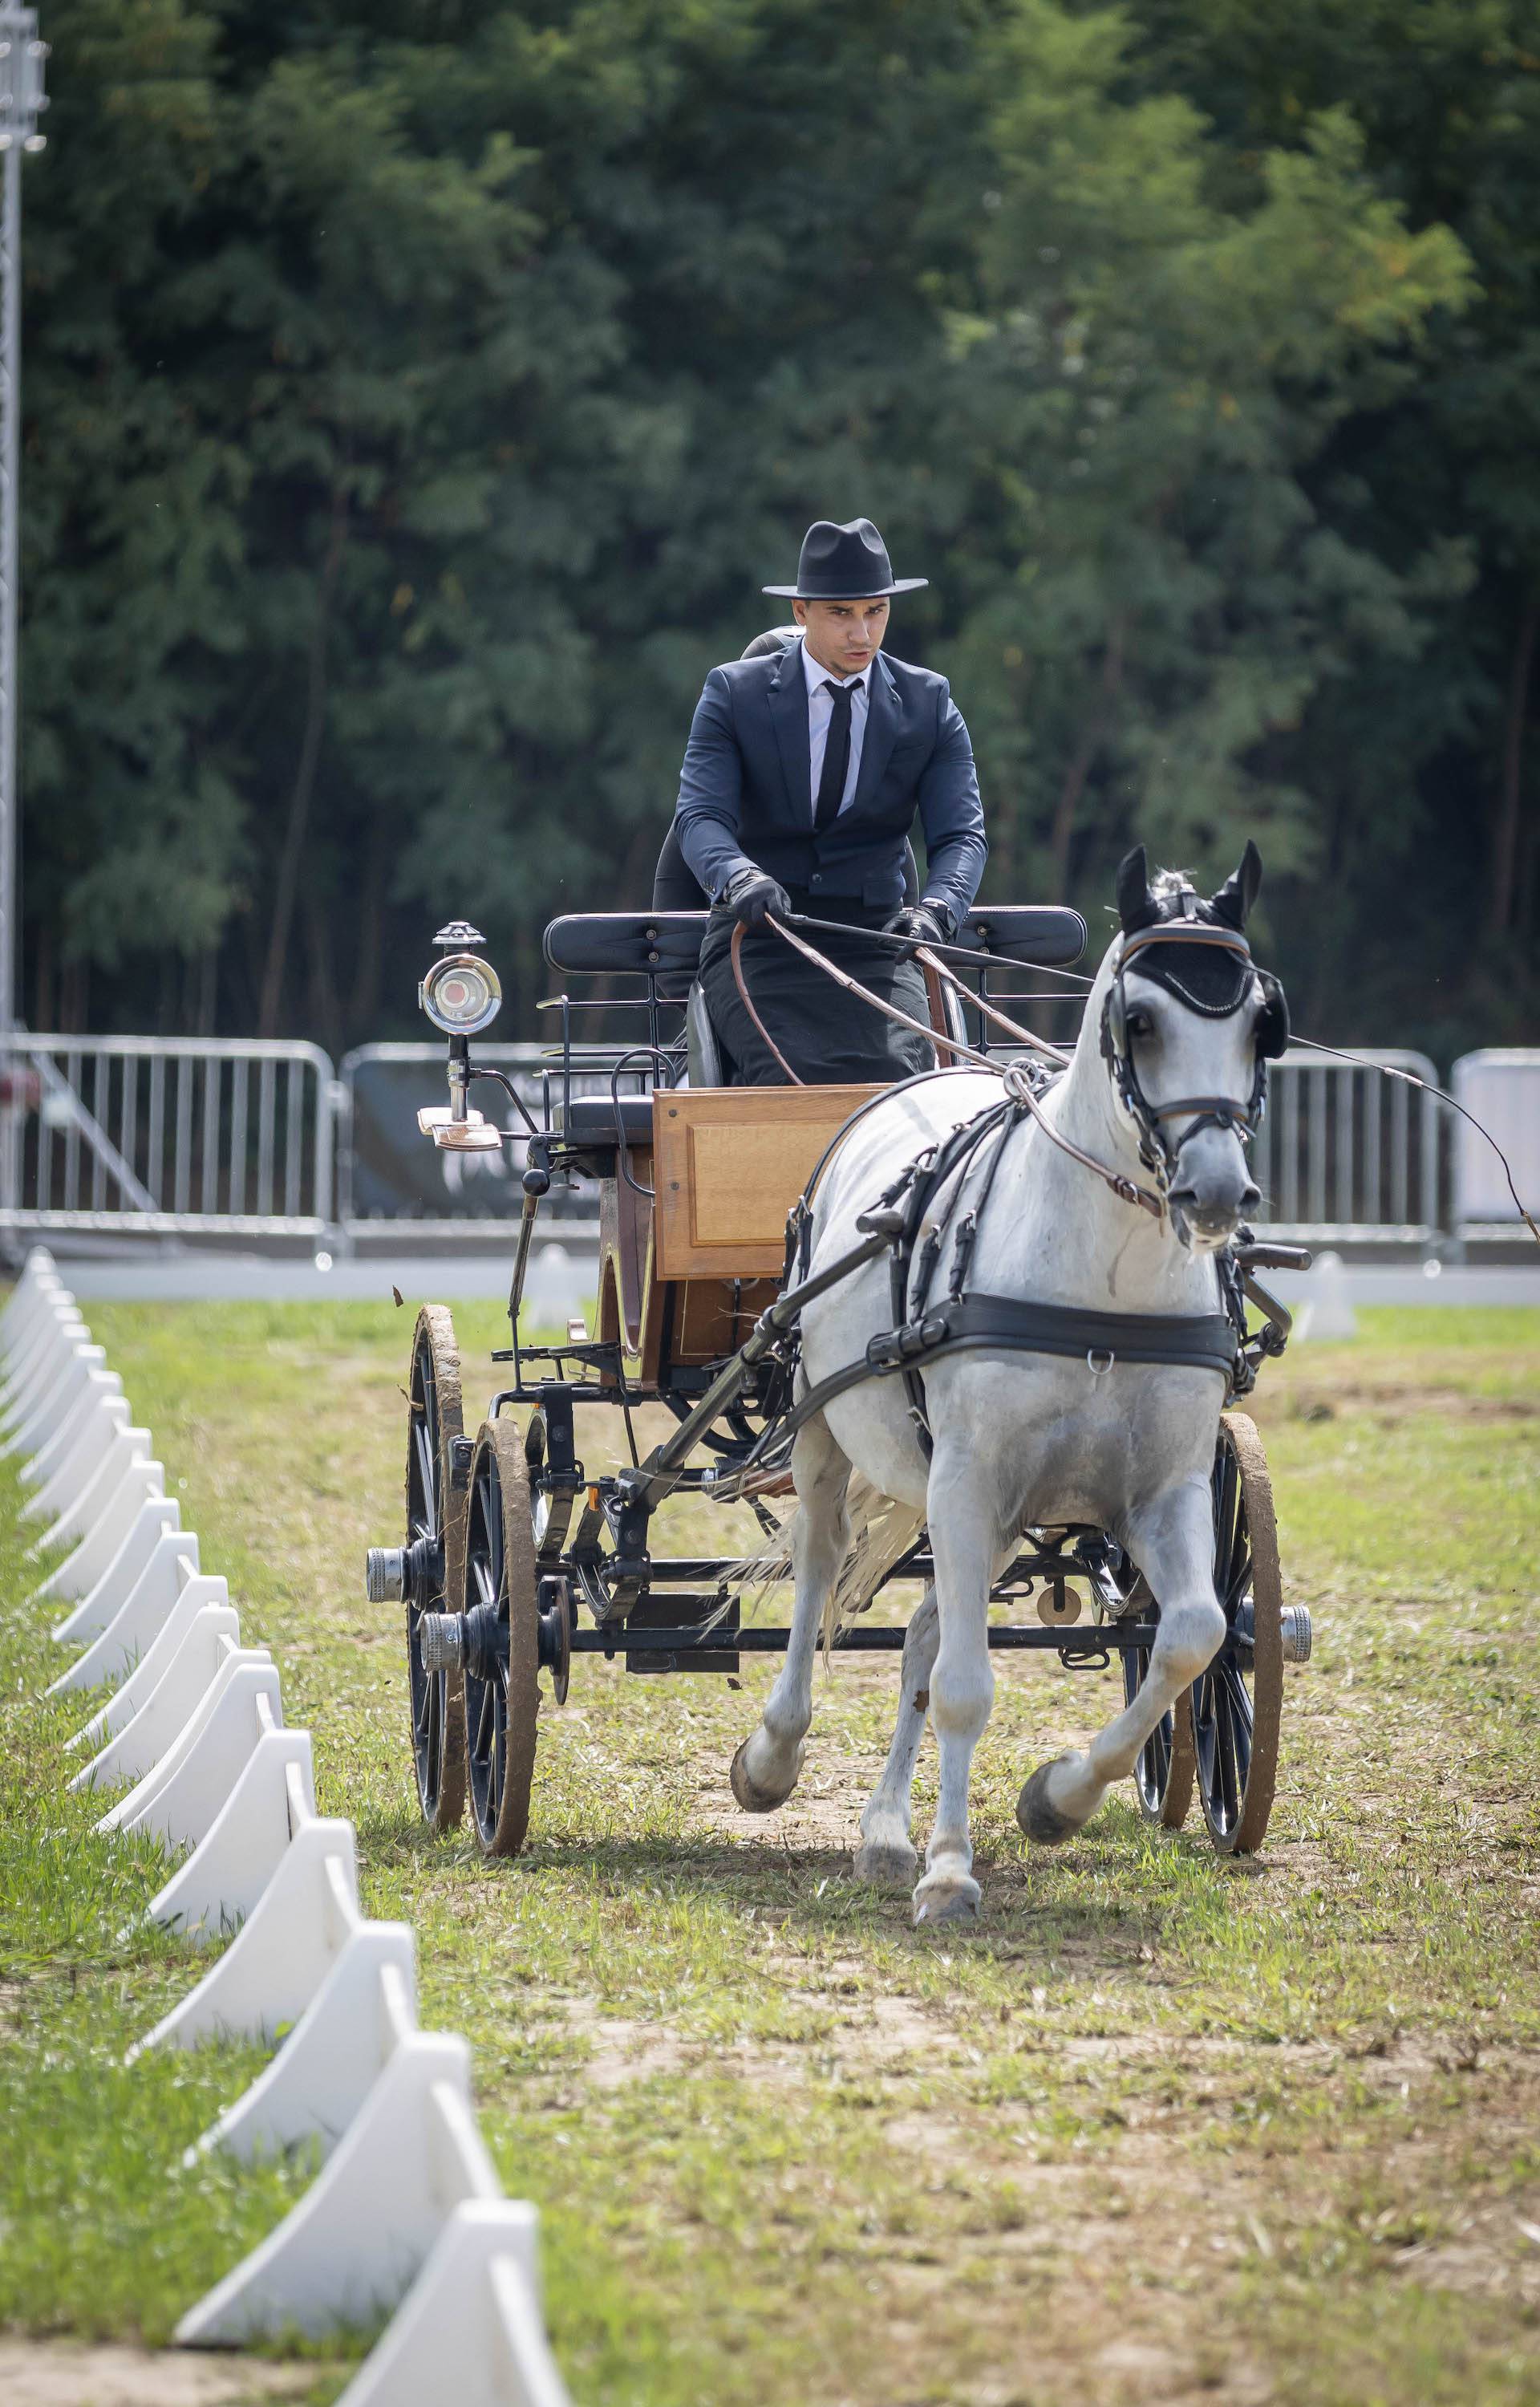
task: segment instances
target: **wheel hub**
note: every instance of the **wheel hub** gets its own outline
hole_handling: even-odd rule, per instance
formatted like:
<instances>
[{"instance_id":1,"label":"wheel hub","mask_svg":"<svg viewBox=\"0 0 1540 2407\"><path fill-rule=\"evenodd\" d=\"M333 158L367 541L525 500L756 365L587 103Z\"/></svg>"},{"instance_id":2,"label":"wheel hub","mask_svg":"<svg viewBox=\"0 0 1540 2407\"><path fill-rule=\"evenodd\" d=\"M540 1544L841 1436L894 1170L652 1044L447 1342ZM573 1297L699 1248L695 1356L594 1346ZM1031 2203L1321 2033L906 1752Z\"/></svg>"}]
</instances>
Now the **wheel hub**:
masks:
<instances>
[{"instance_id":1,"label":"wheel hub","mask_svg":"<svg viewBox=\"0 0 1540 2407\"><path fill-rule=\"evenodd\" d=\"M442 1538L423 1536L403 1548L372 1547L366 1553L366 1599L373 1603L401 1602L418 1604L442 1592L445 1574Z\"/></svg>"}]
</instances>

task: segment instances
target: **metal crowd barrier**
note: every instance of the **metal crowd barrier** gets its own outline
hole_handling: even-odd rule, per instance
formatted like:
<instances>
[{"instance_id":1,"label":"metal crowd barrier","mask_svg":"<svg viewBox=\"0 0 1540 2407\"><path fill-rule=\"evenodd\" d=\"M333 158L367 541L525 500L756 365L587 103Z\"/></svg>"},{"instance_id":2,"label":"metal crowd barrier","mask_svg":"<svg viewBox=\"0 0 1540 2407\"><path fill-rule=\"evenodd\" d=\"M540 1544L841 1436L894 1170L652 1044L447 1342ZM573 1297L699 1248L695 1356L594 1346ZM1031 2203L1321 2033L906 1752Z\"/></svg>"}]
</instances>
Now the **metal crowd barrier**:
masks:
<instances>
[{"instance_id":1,"label":"metal crowd barrier","mask_svg":"<svg viewBox=\"0 0 1540 2407\"><path fill-rule=\"evenodd\" d=\"M320 1236L334 1223L335 1087L330 1058L317 1046L294 1042L125 1036L94 1037L19 1032L0 1036L0 1225L21 1230Z\"/></svg>"},{"instance_id":2,"label":"metal crowd barrier","mask_svg":"<svg viewBox=\"0 0 1540 2407\"><path fill-rule=\"evenodd\" d=\"M1448 1225L1446 1200L1447 1111L1431 1095L1379 1075L1378 1065L1401 1068L1436 1086L1439 1075L1429 1057L1412 1050L1342 1048L1353 1054L1351 1064L1293 1048L1270 1070L1268 1111L1253 1151L1254 1174L1265 1198L1256 1222L1306 1238L1428 1243Z\"/></svg>"},{"instance_id":3,"label":"metal crowd barrier","mask_svg":"<svg viewBox=\"0 0 1540 2407\"><path fill-rule=\"evenodd\" d=\"M398 1225L403 1232L469 1234L472 1223L512 1222L519 1213L523 1147L516 1142L496 1154L454 1156L425 1147L415 1123L417 1105L443 1096L443 1047L437 1043L376 1043L348 1052L338 1074L318 1046L275 1041L15 1033L0 1036L0 1228L19 1232L310 1238L346 1248L353 1232ZM1357 1049L1343 1062L1293 1048L1272 1069L1269 1111L1253 1157L1264 1199L1258 1223L1314 1240L1424 1246L1471 1218L1506 1218L1476 1183L1476 1155L1455 1154L1448 1117L1430 1095L1376 1074L1380 1062L1436 1082L1434 1064L1418 1051ZM1540 1054L1481 1054L1455 1065L1456 1089L1483 1074L1496 1101L1523 1093L1503 1119L1526 1118ZM536 1044L479 1046L477 1058L508 1073L538 1118L547 1060ZM481 1101L489 1117L516 1127L514 1108L488 1085ZM592 1217L592 1199L575 1189L570 1202L574 1220ZM595 1073L581 1082L592 1092L607 1091L608 1079Z\"/></svg>"}]
</instances>

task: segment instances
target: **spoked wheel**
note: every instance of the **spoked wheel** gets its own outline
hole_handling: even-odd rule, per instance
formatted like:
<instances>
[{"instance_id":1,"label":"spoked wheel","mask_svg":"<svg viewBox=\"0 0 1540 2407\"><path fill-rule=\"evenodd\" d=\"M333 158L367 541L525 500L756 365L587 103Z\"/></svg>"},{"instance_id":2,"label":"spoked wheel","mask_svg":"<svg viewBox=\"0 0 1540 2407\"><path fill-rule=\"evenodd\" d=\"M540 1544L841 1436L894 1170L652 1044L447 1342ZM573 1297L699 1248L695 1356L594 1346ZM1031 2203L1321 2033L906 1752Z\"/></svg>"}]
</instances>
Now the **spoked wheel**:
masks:
<instances>
[{"instance_id":1,"label":"spoked wheel","mask_svg":"<svg viewBox=\"0 0 1540 2407\"><path fill-rule=\"evenodd\" d=\"M1212 1843L1221 1853L1251 1853L1263 1844L1274 1796L1282 1690L1283 1646L1281 1588L1274 1504L1263 1445L1253 1421L1242 1413L1223 1414L1212 1475L1215 1588L1229 1628L1221 1649L1192 1688L1191 1719L1198 1789Z\"/></svg>"},{"instance_id":2,"label":"spoked wheel","mask_svg":"<svg viewBox=\"0 0 1540 2407\"><path fill-rule=\"evenodd\" d=\"M445 1597L458 1597L461 1575L465 1501L451 1488L450 1445L462 1434L460 1369L450 1311L431 1303L421 1308L415 1332L410 1373L408 1448L406 1480L407 1560L415 1569L407 1589L407 1642L413 1744L417 1791L424 1820L438 1832L457 1828L462 1816L466 1787L462 1688L459 1673L424 1669L418 1641L420 1615L445 1611Z\"/></svg>"},{"instance_id":3,"label":"spoked wheel","mask_svg":"<svg viewBox=\"0 0 1540 2407\"><path fill-rule=\"evenodd\" d=\"M513 1422L500 1419L482 1425L472 1461L465 1539L464 1609L471 1620L464 1675L467 1754L473 1820L482 1850L487 1856L516 1855L527 1834L537 1732L540 1632L529 1469L523 1439Z\"/></svg>"},{"instance_id":4,"label":"spoked wheel","mask_svg":"<svg viewBox=\"0 0 1540 2407\"><path fill-rule=\"evenodd\" d=\"M1182 1694L1166 1713L1137 1758L1134 1779L1141 1815L1151 1822L1175 1830L1184 1823L1191 1807L1194 1772L1188 1695ZM1124 1558L1125 1608L1140 1619L1159 1620L1159 1609L1142 1574ZM1132 1703L1150 1672L1151 1648L1141 1647L1123 1650L1122 1668L1125 1704Z\"/></svg>"}]
</instances>

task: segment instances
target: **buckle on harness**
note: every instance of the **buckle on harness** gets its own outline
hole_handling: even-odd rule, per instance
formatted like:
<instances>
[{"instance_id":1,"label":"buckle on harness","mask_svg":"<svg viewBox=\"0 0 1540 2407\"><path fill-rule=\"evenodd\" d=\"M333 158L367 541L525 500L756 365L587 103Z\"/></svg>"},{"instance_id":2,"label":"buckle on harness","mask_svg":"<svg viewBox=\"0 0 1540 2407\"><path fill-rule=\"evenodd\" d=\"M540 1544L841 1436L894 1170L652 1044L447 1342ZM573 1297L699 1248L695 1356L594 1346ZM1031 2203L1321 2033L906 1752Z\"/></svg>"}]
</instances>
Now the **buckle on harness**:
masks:
<instances>
[{"instance_id":1,"label":"buckle on harness","mask_svg":"<svg viewBox=\"0 0 1540 2407\"><path fill-rule=\"evenodd\" d=\"M896 1330L879 1333L870 1340L866 1350L867 1363L874 1370L897 1369L914 1361L940 1345L947 1335L948 1324L943 1313L933 1313L922 1320L910 1322Z\"/></svg>"},{"instance_id":2,"label":"buckle on harness","mask_svg":"<svg viewBox=\"0 0 1540 2407\"><path fill-rule=\"evenodd\" d=\"M1116 1354L1112 1349L1093 1347L1088 1349L1085 1357L1087 1367L1095 1381L1108 1374L1115 1365Z\"/></svg>"}]
</instances>

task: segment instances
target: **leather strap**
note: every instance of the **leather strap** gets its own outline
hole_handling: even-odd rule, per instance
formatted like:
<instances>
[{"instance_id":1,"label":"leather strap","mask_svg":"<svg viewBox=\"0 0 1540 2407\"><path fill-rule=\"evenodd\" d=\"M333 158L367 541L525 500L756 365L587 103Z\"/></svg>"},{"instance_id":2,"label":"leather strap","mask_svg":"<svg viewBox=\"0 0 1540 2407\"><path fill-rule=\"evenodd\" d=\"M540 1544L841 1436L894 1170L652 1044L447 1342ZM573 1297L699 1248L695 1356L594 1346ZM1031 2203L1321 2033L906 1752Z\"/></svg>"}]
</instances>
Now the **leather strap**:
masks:
<instances>
[{"instance_id":1,"label":"leather strap","mask_svg":"<svg viewBox=\"0 0 1540 2407\"><path fill-rule=\"evenodd\" d=\"M742 967L742 949L745 930L744 923L741 920L735 924L730 940L730 962L739 995L755 1029L791 1085L801 1087L806 1083L789 1064L759 1017L748 990ZM772 919L768 924L776 925Z\"/></svg>"},{"instance_id":2,"label":"leather strap","mask_svg":"<svg viewBox=\"0 0 1540 2407\"><path fill-rule=\"evenodd\" d=\"M806 1393L777 1426L777 1442L790 1435L837 1396L871 1376L916 1375L943 1356L965 1351L1018 1351L1083 1359L1093 1378L1108 1374L1122 1361L1213 1370L1232 1384L1239 1349L1236 1329L1225 1313L1196 1316L1112 1315L974 1292L942 1303L903 1327L873 1337L863 1359L823 1380Z\"/></svg>"},{"instance_id":3,"label":"leather strap","mask_svg":"<svg viewBox=\"0 0 1540 2407\"><path fill-rule=\"evenodd\" d=\"M1105 1182L1121 1200L1140 1206L1158 1220L1165 1215L1163 1198L1126 1175L1115 1172L1061 1134L1042 1111L1025 1077L1012 1066L1002 1072L997 1061L949 1039L952 1053L1001 1076L1009 1094L1033 1114L1053 1145ZM773 915L767 915L765 924L776 930L789 945L823 970L841 987L898 1023L934 1041L936 1033L893 1005L874 995L800 938ZM1025 1036L1025 1041L1063 1058L1040 1040Z\"/></svg>"}]
</instances>

